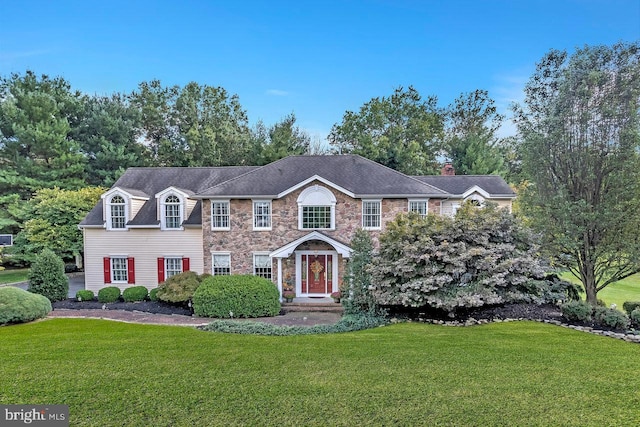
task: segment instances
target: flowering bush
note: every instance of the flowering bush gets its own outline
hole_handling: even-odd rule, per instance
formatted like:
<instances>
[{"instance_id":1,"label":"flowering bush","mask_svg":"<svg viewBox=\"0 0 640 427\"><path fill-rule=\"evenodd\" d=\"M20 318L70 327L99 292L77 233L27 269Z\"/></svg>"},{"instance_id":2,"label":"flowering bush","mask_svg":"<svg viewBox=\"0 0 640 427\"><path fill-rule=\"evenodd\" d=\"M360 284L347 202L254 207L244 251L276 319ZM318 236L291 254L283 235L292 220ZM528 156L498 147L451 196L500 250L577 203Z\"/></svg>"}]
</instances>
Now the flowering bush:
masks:
<instances>
[{"instance_id":1,"label":"flowering bush","mask_svg":"<svg viewBox=\"0 0 640 427\"><path fill-rule=\"evenodd\" d=\"M292 299L296 297L296 296L295 292L289 290L283 292L282 297L285 299Z\"/></svg>"},{"instance_id":2,"label":"flowering bush","mask_svg":"<svg viewBox=\"0 0 640 427\"><path fill-rule=\"evenodd\" d=\"M337 292L332 292L330 296L335 299L340 299L341 297L341 292L339 291L335 291Z\"/></svg>"}]
</instances>

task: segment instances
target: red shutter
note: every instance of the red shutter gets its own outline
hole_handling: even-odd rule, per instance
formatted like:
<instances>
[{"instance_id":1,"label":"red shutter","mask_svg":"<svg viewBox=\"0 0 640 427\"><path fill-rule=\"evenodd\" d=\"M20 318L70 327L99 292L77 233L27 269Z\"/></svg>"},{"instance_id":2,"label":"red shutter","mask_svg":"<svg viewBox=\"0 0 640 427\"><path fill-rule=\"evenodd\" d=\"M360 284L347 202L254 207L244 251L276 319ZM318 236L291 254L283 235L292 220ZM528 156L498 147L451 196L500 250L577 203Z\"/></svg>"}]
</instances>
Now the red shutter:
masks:
<instances>
[{"instance_id":1,"label":"red shutter","mask_svg":"<svg viewBox=\"0 0 640 427\"><path fill-rule=\"evenodd\" d=\"M106 284L112 283L111 282L110 259L109 257L105 257L104 256L103 261L104 282Z\"/></svg>"},{"instance_id":2,"label":"red shutter","mask_svg":"<svg viewBox=\"0 0 640 427\"><path fill-rule=\"evenodd\" d=\"M158 273L158 283L162 283L165 279L164 260L164 258L159 258L157 259Z\"/></svg>"},{"instance_id":3,"label":"red shutter","mask_svg":"<svg viewBox=\"0 0 640 427\"><path fill-rule=\"evenodd\" d=\"M135 284L135 263L134 258L131 257L127 259L127 263L128 283L131 284Z\"/></svg>"},{"instance_id":4,"label":"red shutter","mask_svg":"<svg viewBox=\"0 0 640 427\"><path fill-rule=\"evenodd\" d=\"M182 270L183 272L190 271L190 259L188 258L182 258Z\"/></svg>"}]
</instances>

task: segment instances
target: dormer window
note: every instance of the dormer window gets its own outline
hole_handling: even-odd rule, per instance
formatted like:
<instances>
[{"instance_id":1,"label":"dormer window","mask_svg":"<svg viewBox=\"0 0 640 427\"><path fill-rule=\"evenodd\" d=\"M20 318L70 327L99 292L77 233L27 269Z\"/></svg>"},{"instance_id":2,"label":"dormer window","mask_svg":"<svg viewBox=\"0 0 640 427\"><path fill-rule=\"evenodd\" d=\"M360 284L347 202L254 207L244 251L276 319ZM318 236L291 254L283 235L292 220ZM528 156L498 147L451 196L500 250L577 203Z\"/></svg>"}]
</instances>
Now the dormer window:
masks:
<instances>
[{"instance_id":1,"label":"dormer window","mask_svg":"<svg viewBox=\"0 0 640 427\"><path fill-rule=\"evenodd\" d=\"M109 201L109 218L108 228L113 229L125 229L127 220L126 219L126 205L125 201L123 197L119 195L114 195Z\"/></svg>"},{"instance_id":2,"label":"dormer window","mask_svg":"<svg viewBox=\"0 0 640 427\"><path fill-rule=\"evenodd\" d=\"M164 200L164 228L169 229L179 229L181 225L182 221L182 204L179 198L175 195L168 195Z\"/></svg>"},{"instance_id":3,"label":"dormer window","mask_svg":"<svg viewBox=\"0 0 640 427\"><path fill-rule=\"evenodd\" d=\"M325 188L318 185L315 185L302 191L297 200L298 206L298 221L300 230L318 229L323 230L330 230L335 229L335 213L336 199L332 192Z\"/></svg>"}]
</instances>

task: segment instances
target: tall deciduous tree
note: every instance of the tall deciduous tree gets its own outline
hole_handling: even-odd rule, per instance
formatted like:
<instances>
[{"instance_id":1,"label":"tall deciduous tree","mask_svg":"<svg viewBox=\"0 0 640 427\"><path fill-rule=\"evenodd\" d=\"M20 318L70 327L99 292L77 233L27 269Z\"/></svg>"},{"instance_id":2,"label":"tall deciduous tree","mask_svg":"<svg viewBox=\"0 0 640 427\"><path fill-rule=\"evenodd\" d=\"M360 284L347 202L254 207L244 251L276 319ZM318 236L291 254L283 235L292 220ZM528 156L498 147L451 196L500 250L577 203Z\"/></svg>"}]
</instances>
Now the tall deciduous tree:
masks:
<instances>
[{"instance_id":1,"label":"tall deciduous tree","mask_svg":"<svg viewBox=\"0 0 640 427\"><path fill-rule=\"evenodd\" d=\"M224 88L202 85L192 82L183 87L163 87L159 81L140 83L138 91L131 95L132 102L139 110L142 117L142 136L151 148L160 166L218 166L247 164L247 153L251 152L250 143L251 139L246 112L242 108L237 95L229 95Z\"/></svg>"},{"instance_id":2,"label":"tall deciduous tree","mask_svg":"<svg viewBox=\"0 0 640 427\"><path fill-rule=\"evenodd\" d=\"M410 86L407 90L401 87L395 90L392 96L372 99L361 107L359 113L347 111L343 117L342 123L334 125L328 137L329 142L337 153L351 153L358 154L401 172L414 175L434 174L439 170L436 158L441 146L444 124L443 112L437 107L437 98L429 97L423 100L417 90Z\"/></svg>"},{"instance_id":3,"label":"tall deciduous tree","mask_svg":"<svg viewBox=\"0 0 640 427\"><path fill-rule=\"evenodd\" d=\"M568 268L583 283L589 303L596 304L598 292L610 284L640 271L640 163L639 159L640 141L640 44L636 42L607 46L583 47L570 56L564 51L552 50L543 57L525 88L526 96L524 106L516 108L524 171L531 181L523 199L525 212L546 237L546 242L558 265Z\"/></svg>"},{"instance_id":4,"label":"tall deciduous tree","mask_svg":"<svg viewBox=\"0 0 640 427\"><path fill-rule=\"evenodd\" d=\"M500 141L496 134L502 123L504 116L498 113L494 102L485 90L476 90L476 91L460 95L447 110L447 126L445 142L445 151L458 174L472 175L479 174L503 174L505 170L503 155L500 145Z\"/></svg>"},{"instance_id":5,"label":"tall deciduous tree","mask_svg":"<svg viewBox=\"0 0 640 427\"><path fill-rule=\"evenodd\" d=\"M260 164L267 164L290 155L299 155L308 153L310 148L311 138L308 133L296 126L296 116L292 113L267 129L259 126L256 127L257 133L261 134L260 140L262 140L260 159Z\"/></svg>"},{"instance_id":6,"label":"tall deciduous tree","mask_svg":"<svg viewBox=\"0 0 640 427\"><path fill-rule=\"evenodd\" d=\"M45 75L39 77L30 70L23 75L13 74L8 78L0 78L0 164L2 171L0 175L0 194L18 193L26 198L37 189L54 186L71 189L79 188L84 185L84 157L77 142L70 136L71 128L76 125L81 107L80 93L71 91L69 83L60 77L52 79Z\"/></svg>"},{"instance_id":7,"label":"tall deciduous tree","mask_svg":"<svg viewBox=\"0 0 640 427\"><path fill-rule=\"evenodd\" d=\"M39 190L33 198L27 202L28 206L23 229L18 235L11 250L17 260L32 262L35 255L45 249L50 249L63 258L69 260L82 254L83 250L83 236L77 225L95 205L105 189L98 187L91 187L78 190L63 190L56 188Z\"/></svg>"}]
</instances>

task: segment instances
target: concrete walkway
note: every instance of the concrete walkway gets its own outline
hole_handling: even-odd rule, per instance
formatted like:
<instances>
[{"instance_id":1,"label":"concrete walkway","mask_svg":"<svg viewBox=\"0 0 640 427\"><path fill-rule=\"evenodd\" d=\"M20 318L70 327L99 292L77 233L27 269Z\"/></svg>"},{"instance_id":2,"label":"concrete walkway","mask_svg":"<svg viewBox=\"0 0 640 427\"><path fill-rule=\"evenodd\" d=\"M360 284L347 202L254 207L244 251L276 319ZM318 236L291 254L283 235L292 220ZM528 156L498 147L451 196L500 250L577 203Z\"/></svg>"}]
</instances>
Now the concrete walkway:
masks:
<instances>
[{"instance_id":1,"label":"concrete walkway","mask_svg":"<svg viewBox=\"0 0 640 427\"><path fill-rule=\"evenodd\" d=\"M154 314L143 312L119 310L81 309L56 309L49 313L48 318L81 318L104 319L132 323L162 325L187 326L198 326L205 325L215 320L215 319L191 316L177 315ZM321 324L334 324L340 320L341 315L336 313L322 312L295 312L273 317L249 319L233 319L241 321L252 321L287 326L311 326Z\"/></svg>"}]
</instances>

